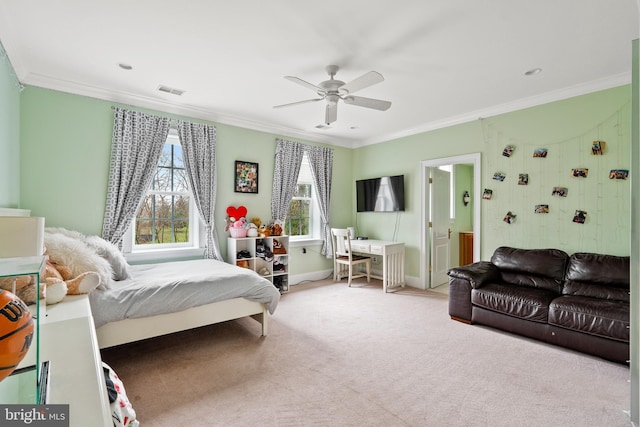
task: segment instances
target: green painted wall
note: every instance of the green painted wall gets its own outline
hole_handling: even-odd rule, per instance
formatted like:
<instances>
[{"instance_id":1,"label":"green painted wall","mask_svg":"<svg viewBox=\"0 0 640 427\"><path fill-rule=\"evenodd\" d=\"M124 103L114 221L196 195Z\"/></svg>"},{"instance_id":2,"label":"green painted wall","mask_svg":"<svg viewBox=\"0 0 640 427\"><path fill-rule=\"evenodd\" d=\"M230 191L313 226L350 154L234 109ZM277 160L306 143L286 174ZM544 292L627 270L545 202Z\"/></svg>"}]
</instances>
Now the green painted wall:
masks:
<instances>
[{"instance_id":1,"label":"green painted wall","mask_svg":"<svg viewBox=\"0 0 640 427\"><path fill-rule=\"evenodd\" d=\"M16 208L20 206L20 91L16 80L12 72L11 66L2 47L0 47L0 153L3 153L0 157L0 207Z\"/></svg>"},{"instance_id":2,"label":"green painted wall","mask_svg":"<svg viewBox=\"0 0 640 427\"><path fill-rule=\"evenodd\" d=\"M629 180L609 180L608 175L610 169L629 169L630 131L630 87L624 86L574 98L352 150L335 146L334 182L331 207L332 225L338 227L357 226L359 234L386 240L404 241L407 246L406 272L410 276L419 277L421 198L420 161L480 152L482 156L482 188L494 189L494 199L487 201L472 193L472 203L481 203L481 259L488 259L496 247L503 245L522 247L557 247L568 252L588 251L628 255L630 226ZM32 209L34 214L47 217L47 225L73 228L85 233L99 234L101 230L107 182L113 115L110 102L28 86L17 101L20 107L20 197L6 196L11 192L3 188L2 197L20 201L21 207ZM246 205L251 216L270 219L270 198L276 135L216 123L218 138L218 188L216 216L222 252L226 252L226 236L222 228L227 205ZM406 211L401 213L355 213L355 179L396 174L405 174ZM260 190L258 195L233 193L233 160L253 161L260 163ZM292 250L291 273L295 275L332 268L331 263L319 255L320 247L309 247L306 256ZM605 156L591 156L591 141L607 141ZM570 170L577 167L589 167L589 178L582 180L570 177ZM571 221L576 208L589 212L586 223L581 225ZM550 196L553 186L569 187L569 196L564 199ZM550 204L550 214L533 214L535 204ZM550 154L544 159L533 159L534 148L547 148ZM507 143L517 146L511 158L502 157L502 150ZM508 210L518 214L515 224L506 224L502 219ZM518 173L529 173L529 186L517 186ZM507 179L503 183L491 179L495 171L507 173Z\"/></svg>"},{"instance_id":3,"label":"green painted wall","mask_svg":"<svg viewBox=\"0 0 640 427\"><path fill-rule=\"evenodd\" d=\"M44 216L48 226L61 226L89 234L101 234L106 195L113 121L113 103L109 102L36 87L26 87L22 94L21 111L21 195L23 207L32 209L34 215ZM271 219L271 196L276 138L282 136L221 124L214 123L217 131L217 170L218 186L216 204L216 221L222 254L226 254L226 237L224 224L226 206L247 206L249 217L257 216L266 221ZM331 204L331 217L334 224L347 225L351 218L351 188L340 184L353 181L351 170L352 150L334 146L333 190ZM258 195L233 192L234 160L245 160L259 163L259 191ZM292 275L332 268L332 262L319 254L320 247L309 246L305 256L293 250L290 271ZM200 122L207 122L135 107L131 108L156 114ZM301 143L321 145L297 139Z\"/></svg>"},{"instance_id":4,"label":"green painted wall","mask_svg":"<svg viewBox=\"0 0 640 427\"><path fill-rule=\"evenodd\" d=\"M609 180L610 169L629 169L630 135L630 86L624 86L497 116L356 149L353 158L354 179L393 174L405 174L407 211L397 214L363 213L353 215L361 234L383 239L395 239L407 244L407 275L419 277L421 201L420 161L480 152L482 157L482 188L494 189L494 199L487 201L474 197L481 205L481 259L489 259L496 247L503 245L532 248L555 247L570 252L585 251L615 254L629 254L630 236L630 193L629 180ZM608 142L605 156L591 156L591 143L596 139ZM571 168L589 167L589 177L583 180L570 177ZM589 212L585 224L574 224L572 220L576 208ZM554 186L569 187L569 195L564 199L550 196ZM550 204L550 214L533 214L535 204ZM502 151L507 144L514 144L517 148L511 158L502 157ZM533 158L534 148L547 148L549 153L546 159ZM529 186L517 186L518 173L529 173ZM517 215L516 223L509 225L502 220L509 209ZM505 172L508 178L502 183L492 179L495 171Z\"/></svg>"}]
</instances>

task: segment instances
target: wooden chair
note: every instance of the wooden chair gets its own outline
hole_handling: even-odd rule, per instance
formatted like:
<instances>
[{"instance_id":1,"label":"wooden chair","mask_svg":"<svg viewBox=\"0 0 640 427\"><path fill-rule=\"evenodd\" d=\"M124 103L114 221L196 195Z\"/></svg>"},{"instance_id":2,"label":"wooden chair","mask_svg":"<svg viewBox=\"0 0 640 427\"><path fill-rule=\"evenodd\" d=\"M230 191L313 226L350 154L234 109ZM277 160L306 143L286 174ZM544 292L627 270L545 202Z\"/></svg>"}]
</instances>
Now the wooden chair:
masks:
<instances>
[{"instance_id":1,"label":"wooden chair","mask_svg":"<svg viewBox=\"0 0 640 427\"><path fill-rule=\"evenodd\" d=\"M352 254L350 241L351 239L350 230L346 229L342 229L332 228L331 230L334 253L334 280L338 281L342 279L344 271L342 271L342 265L348 266L348 285L350 288L352 279L363 277L367 277L367 282L370 282L371 259L369 257ZM362 272L354 274L354 265L364 264L366 268L366 273Z\"/></svg>"}]
</instances>

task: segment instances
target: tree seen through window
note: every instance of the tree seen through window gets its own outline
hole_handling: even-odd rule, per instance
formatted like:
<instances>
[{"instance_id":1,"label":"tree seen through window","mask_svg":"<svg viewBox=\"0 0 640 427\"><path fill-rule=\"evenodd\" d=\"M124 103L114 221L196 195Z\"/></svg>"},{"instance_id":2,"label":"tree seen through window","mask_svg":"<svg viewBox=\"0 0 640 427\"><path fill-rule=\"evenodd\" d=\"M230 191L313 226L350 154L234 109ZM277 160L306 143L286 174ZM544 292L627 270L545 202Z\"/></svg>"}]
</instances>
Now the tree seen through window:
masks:
<instances>
[{"instance_id":1,"label":"tree seen through window","mask_svg":"<svg viewBox=\"0 0 640 427\"><path fill-rule=\"evenodd\" d=\"M189 227L190 211L190 195L187 178L182 155L182 147L178 144L174 144L167 142L164 146L151 187L144 198L143 202L135 220L135 245L173 244L188 243L190 239Z\"/></svg>"}]
</instances>

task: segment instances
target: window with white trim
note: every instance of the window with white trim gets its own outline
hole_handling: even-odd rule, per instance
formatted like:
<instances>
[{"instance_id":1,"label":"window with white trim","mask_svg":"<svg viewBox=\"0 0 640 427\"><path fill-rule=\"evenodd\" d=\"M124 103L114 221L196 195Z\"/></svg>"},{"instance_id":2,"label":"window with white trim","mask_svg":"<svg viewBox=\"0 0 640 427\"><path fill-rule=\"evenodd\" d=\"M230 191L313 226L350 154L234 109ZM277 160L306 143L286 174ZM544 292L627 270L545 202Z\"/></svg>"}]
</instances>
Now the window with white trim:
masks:
<instances>
[{"instance_id":1,"label":"window with white trim","mask_svg":"<svg viewBox=\"0 0 640 427\"><path fill-rule=\"evenodd\" d=\"M314 190L310 164L306 153L305 152L301 165L299 173L295 192L290 204L287 214L286 221L283 228L286 234L290 236L292 241L299 240L309 240L319 238L320 232L320 227L319 210Z\"/></svg>"},{"instance_id":2,"label":"window with white trim","mask_svg":"<svg viewBox=\"0 0 640 427\"><path fill-rule=\"evenodd\" d=\"M182 148L176 131L171 129L163 148L152 183L144 197L139 209L130 227L129 238L123 241L124 251L135 254L162 250L166 251L199 248L199 218L190 189L182 153Z\"/></svg>"}]
</instances>

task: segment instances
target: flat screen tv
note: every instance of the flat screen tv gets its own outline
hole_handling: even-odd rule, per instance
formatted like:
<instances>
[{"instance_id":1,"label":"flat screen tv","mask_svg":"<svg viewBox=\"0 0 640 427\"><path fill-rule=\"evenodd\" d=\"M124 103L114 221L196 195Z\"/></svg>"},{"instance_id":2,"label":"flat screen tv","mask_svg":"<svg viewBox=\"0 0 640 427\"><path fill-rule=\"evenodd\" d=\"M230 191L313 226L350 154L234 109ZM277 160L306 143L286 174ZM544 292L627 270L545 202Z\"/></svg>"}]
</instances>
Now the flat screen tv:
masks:
<instances>
[{"instance_id":1,"label":"flat screen tv","mask_svg":"<svg viewBox=\"0 0 640 427\"><path fill-rule=\"evenodd\" d=\"M404 175L398 175L396 176L390 176L368 179L356 180L357 212L382 212L405 211L404 182Z\"/></svg>"}]
</instances>

